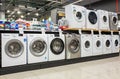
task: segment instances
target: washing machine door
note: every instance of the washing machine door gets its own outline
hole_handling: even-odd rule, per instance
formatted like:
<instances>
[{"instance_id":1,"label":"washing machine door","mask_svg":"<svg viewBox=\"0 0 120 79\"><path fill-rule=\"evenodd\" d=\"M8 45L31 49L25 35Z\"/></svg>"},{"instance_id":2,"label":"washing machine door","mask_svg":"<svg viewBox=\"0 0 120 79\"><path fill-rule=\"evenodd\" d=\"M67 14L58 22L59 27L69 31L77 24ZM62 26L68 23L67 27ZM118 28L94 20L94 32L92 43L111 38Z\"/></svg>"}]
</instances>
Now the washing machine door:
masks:
<instances>
[{"instance_id":1,"label":"washing machine door","mask_svg":"<svg viewBox=\"0 0 120 79\"><path fill-rule=\"evenodd\" d=\"M117 38L114 42L115 47L118 47L119 46L119 42Z\"/></svg>"},{"instance_id":2,"label":"washing machine door","mask_svg":"<svg viewBox=\"0 0 120 79\"><path fill-rule=\"evenodd\" d=\"M80 43L78 39L72 39L68 45L68 47L69 51L73 54L78 53L78 52L80 49Z\"/></svg>"},{"instance_id":3,"label":"washing machine door","mask_svg":"<svg viewBox=\"0 0 120 79\"><path fill-rule=\"evenodd\" d=\"M74 16L77 22L78 20L78 22L82 21L82 19L83 15L81 11L76 11L74 15Z\"/></svg>"},{"instance_id":4,"label":"washing machine door","mask_svg":"<svg viewBox=\"0 0 120 79\"><path fill-rule=\"evenodd\" d=\"M90 41L88 40L87 39L84 43L84 47L86 50L89 49L91 45L90 46Z\"/></svg>"},{"instance_id":5,"label":"washing machine door","mask_svg":"<svg viewBox=\"0 0 120 79\"><path fill-rule=\"evenodd\" d=\"M11 39L13 40L8 41L5 46L5 51L8 56L12 58L16 58L21 56L24 50L24 48L23 44L20 40L16 39Z\"/></svg>"},{"instance_id":6,"label":"washing machine door","mask_svg":"<svg viewBox=\"0 0 120 79\"><path fill-rule=\"evenodd\" d=\"M117 17L113 16L112 19L112 23L113 25L117 25L118 24L118 20Z\"/></svg>"},{"instance_id":7,"label":"washing machine door","mask_svg":"<svg viewBox=\"0 0 120 79\"><path fill-rule=\"evenodd\" d=\"M110 40L106 40L105 45L108 49L110 46Z\"/></svg>"},{"instance_id":8,"label":"washing machine door","mask_svg":"<svg viewBox=\"0 0 120 79\"><path fill-rule=\"evenodd\" d=\"M90 23L94 25L95 24L96 24L98 19L97 18L97 14L95 12L91 11L90 13L89 11L88 18Z\"/></svg>"},{"instance_id":9,"label":"washing machine door","mask_svg":"<svg viewBox=\"0 0 120 79\"><path fill-rule=\"evenodd\" d=\"M107 16L104 15L103 18L103 22L106 23L108 19L107 20Z\"/></svg>"},{"instance_id":10,"label":"washing machine door","mask_svg":"<svg viewBox=\"0 0 120 79\"><path fill-rule=\"evenodd\" d=\"M35 38L30 44L29 49L30 47L30 51L34 56L38 57L44 55L47 49L47 45L45 41L46 40L44 40L40 38Z\"/></svg>"},{"instance_id":11,"label":"washing machine door","mask_svg":"<svg viewBox=\"0 0 120 79\"><path fill-rule=\"evenodd\" d=\"M53 54L58 55L62 53L64 49L64 44L63 40L59 38L54 38L56 39L53 39L50 45L50 48L53 53Z\"/></svg>"},{"instance_id":12,"label":"washing machine door","mask_svg":"<svg viewBox=\"0 0 120 79\"><path fill-rule=\"evenodd\" d=\"M96 46L98 49L101 45L101 42L102 41L98 40L96 42Z\"/></svg>"}]
</instances>

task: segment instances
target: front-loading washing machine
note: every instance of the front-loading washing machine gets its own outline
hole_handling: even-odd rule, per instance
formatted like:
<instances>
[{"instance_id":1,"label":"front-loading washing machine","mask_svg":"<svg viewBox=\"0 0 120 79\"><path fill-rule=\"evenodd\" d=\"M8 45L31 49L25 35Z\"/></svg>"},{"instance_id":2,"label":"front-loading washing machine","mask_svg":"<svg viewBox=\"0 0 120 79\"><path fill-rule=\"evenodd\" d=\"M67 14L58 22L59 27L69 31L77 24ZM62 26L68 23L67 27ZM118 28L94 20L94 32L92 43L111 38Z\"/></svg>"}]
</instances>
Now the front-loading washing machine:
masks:
<instances>
[{"instance_id":1,"label":"front-loading washing machine","mask_svg":"<svg viewBox=\"0 0 120 79\"><path fill-rule=\"evenodd\" d=\"M118 18L117 13L111 12L109 12L109 22L110 30L118 30L118 26L117 28L118 24Z\"/></svg>"},{"instance_id":2,"label":"front-loading washing machine","mask_svg":"<svg viewBox=\"0 0 120 79\"><path fill-rule=\"evenodd\" d=\"M47 35L45 34L29 34L27 35L28 43L28 47L27 45L28 53L28 64L31 63L35 63L44 62L48 61L48 44Z\"/></svg>"},{"instance_id":3,"label":"front-loading washing machine","mask_svg":"<svg viewBox=\"0 0 120 79\"><path fill-rule=\"evenodd\" d=\"M98 19L98 14L96 10L87 10L86 13L86 23L87 21L86 25L87 29L98 29L98 21L99 17Z\"/></svg>"},{"instance_id":4,"label":"front-loading washing machine","mask_svg":"<svg viewBox=\"0 0 120 79\"><path fill-rule=\"evenodd\" d=\"M46 34L41 34L43 33L39 34L29 34L27 35L28 45L27 47L28 51L27 50L28 54L28 64L31 63L35 63L44 62L48 61L48 40L46 39L48 39Z\"/></svg>"},{"instance_id":5,"label":"front-loading washing machine","mask_svg":"<svg viewBox=\"0 0 120 79\"><path fill-rule=\"evenodd\" d=\"M1 36L2 41L1 39L2 44L1 42L2 46L1 50L2 49L1 55L2 53L1 57L2 55L1 59L2 57L2 67L8 67L13 66L22 65L26 64L26 35L25 34L21 35L20 35L16 33L17 34L7 33L2 33Z\"/></svg>"},{"instance_id":6,"label":"front-loading washing machine","mask_svg":"<svg viewBox=\"0 0 120 79\"><path fill-rule=\"evenodd\" d=\"M81 49L80 51L80 35L78 34L66 34L65 36L66 50L66 59L69 59L80 58L81 54L80 53Z\"/></svg>"},{"instance_id":7,"label":"front-loading washing machine","mask_svg":"<svg viewBox=\"0 0 120 79\"><path fill-rule=\"evenodd\" d=\"M111 35L102 35L103 45L103 54L107 54L112 53L112 43L111 39L112 41Z\"/></svg>"},{"instance_id":8,"label":"front-loading washing machine","mask_svg":"<svg viewBox=\"0 0 120 79\"><path fill-rule=\"evenodd\" d=\"M67 18L68 23L70 28L85 28L86 22L86 8L82 6L75 5L69 4L71 5L67 5L65 8L66 20Z\"/></svg>"},{"instance_id":9,"label":"front-loading washing machine","mask_svg":"<svg viewBox=\"0 0 120 79\"><path fill-rule=\"evenodd\" d=\"M61 33L57 33L57 31L54 35L54 33L48 34L48 39L49 45L48 43L49 47L48 45L49 49L49 61L54 61L61 60L65 59L65 38L63 34Z\"/></svg>"},{"instance_id":10,"label":"front-loading washing machine","mask_svg":"<svg viewBox=\"0 0 120 79\"><path fill-rule=\"evenodd\" d=\"M102 52L103 49L102 48L103 43L102 45L103 41L102 43L102 36L98 34L94 34L92 40L93 38L93 49L92 53L93 51L93 56L98 55L102 55L103 50Z\"/></svg>"},{"instance_id":11,"label":"front-loading washing machine","mask_svg":"<svg viewBox=\"0 0 120 79\"><path fill-rule=\"evenodd\" d=\"M119 35L112 35L112 53L118 53L119 51Z\"/></svg>"},{"instance_id":12,"label":"front-loading washing machine","mask_svg":"<svg viewBox=\"0 0 120 79\"><path fill-rule=\"evenodd\" d=\"M98 24L98 28L101 30L110 30L109 23L109 18L108 11L102 10L97 10L98 14L98 19L99 17L98 22L99 20Z\"/></svg>"},{"instance_id":13,"label":"front-loading washing machine","mask_svg":"<svg viewBox=\"0 0 120 79\"><path fill-rule=\"evenodd\" d=\"M92 56L92 45L93 47L92 43L93 45L92 40L92 34L81 34L80 40L81 42L81 47L80 45L81 49L81 57L85 57Z\"/></svg>"}]
</instances>

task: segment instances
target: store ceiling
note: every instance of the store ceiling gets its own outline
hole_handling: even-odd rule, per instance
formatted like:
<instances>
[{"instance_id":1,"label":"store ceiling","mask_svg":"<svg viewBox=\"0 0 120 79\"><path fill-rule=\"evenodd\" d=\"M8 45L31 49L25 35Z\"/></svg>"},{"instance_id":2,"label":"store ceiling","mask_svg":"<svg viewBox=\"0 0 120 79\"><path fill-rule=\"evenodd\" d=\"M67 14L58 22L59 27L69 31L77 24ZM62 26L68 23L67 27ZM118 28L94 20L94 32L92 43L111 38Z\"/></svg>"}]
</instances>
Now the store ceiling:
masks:
<instances>
[{"instance_id":1,"label":"store ceiling","mask_svg":"<svg viewBox=\"0 0 120 79\"><path fill-rule=\"evenodd\" d=\"M92 2L89 0L1 0L0 1L2 1L3 4L2 9L3 11L5 8L6 18L12 18L16 19L20 17L25 18L23 19L27 19L28 18L29 20L33 18L33 17L37 18L41 18L39 17L46 15L44 14L51 12L49 11L55 8L61 7L68 4L75 2L75 3L86 2L87 2L88 5L89 3L88 4L89 1ZM93 2L97 1L101 1L99 0L92 0Z\"/></svg>"}]
</instances>

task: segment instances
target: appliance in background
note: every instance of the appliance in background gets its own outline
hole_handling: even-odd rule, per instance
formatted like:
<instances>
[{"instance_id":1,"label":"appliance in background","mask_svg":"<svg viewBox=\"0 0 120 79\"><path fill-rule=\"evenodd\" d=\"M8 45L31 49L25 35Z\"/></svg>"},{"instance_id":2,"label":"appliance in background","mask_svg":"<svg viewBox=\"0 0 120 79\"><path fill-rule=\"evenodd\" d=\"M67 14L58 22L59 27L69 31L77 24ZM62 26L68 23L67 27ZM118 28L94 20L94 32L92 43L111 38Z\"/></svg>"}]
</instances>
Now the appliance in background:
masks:
<instances>
[{"instance_id":1,"label":"appliance in background","mask_svg":"<svg viewBox=\"0 0 120 79\"><path fill-rule=\"evenodd\" d=\"M102 35L103 45L103 54L108 54L112 52L112 40L111 42L112 38L111 40L111 35Z\"/></svg>"},{"instance_id":2,"label":"appliance in background","mask_svg":"<svg viewBox=\"0 0 120 79\"><path fill-rule=\"evenodd\" d=\"M81 39L81 47L80 45L81 49L81 57L93 56L92 55L92 45L93 47L92 43L93 45L92 40L92 34L81 34L80 41Z\"/></svg>"},{"instance_id":3,"label":"appliance in background","mask_svg":"<svg viewBox=\"0 0 120 79\"><path fill-rule=\"evenodd\" d=\"M102 50L102 42L103 44L102 40L102 36L98 34L94 34L93 37L93 49L92 53L93 51L93 56L97 55L101 55L103 51Z\"/></svg>"},{"instance_id":4,"label":"appliance in background","mask_svg":"<svg viewBox=\"0 0 120 79\"><path fill-rule=\"evenodd\" d=\"M80 42L81 44L80 39L80 35L76 34L66 34L65 36L66 50L66 59L80 58L80 50L81 52L80 47Z\"/></svg>"},{"instance_id":5,"label":"appliance in background","mask_svg":"<svg viewBox=\"0 0 120 79\"><path fill-rule=\"evenodd\" d=\"M119 51L119 35L112 35L112 53L118 53Z\"/></svg>"},{"instance_id":6,"label":"appliance in background","mask_svg":"<svg viewBox=\"0 0 120 79\"><path fill-rule=\"evenodd\" d=\"M66 59L65 58L65 38L63 34L61 33L57 33L57 32L54 34L48 34L48 38L49 44L48 49L49 47L49 61L53 61Z\"/></svg>"},{"instance_id":7,"label":"appliance in background","mask_svg":"<svg viewBox=\"0 0 120 79\"><path fill-rule=\"evenodd\" d=\"M65 9L61 8L57 8L52 10L51 11L51 19L54 24L58 24L58 20L62 18L63 17L65 17Z\"/></svg>"},{"instance_id":8,"label":"appliance in background","mask_svg":"<svg viewBox=\"0 0 120 79\"><path fill-rule=\"evenodd\" d=\"M19 34L14 34L6 33L2 33L1 35L2 39L1 37L2 41L1 40L2 44L1 42L2 46L2 49L1 47L2 51L1 53L2 55L2 67L8 67L13 66L26 64L26 36L24 33L23 36L19 36Z\"/></svg>"},{"instance_id":9,"label":"appliance in background","mask_svg":"<svg viewBox=\"0 0 120 79\"><path fill-rule=\"evenodd\" d=\"M109 12L109 22L110 30L118 30L118 26L117 28L118 24L118 18L117 13L111 12Z\"/></svg>"},{"instance_id":10,"label":"appliance in background","mask_svg":"<svg viewBox=\"0 0 120 79\"><path fill-rule=\"evenodd\" d=\"M99 23L98 21L98 26L100 30L110 30L109 23L109 18L108 11L102 10L97 10L98 14L98 16L99 20L98 18Z\"/></svg>"},{"instance_id":11,"label":"appliance in background","mask_svg":"<svg viewBox=\"0 0 120 79\"><path fill-rule=\"evenodd\" d=\"M86 8L81 6L75 5L70 4L70 5L65 6L65 10L66 18L67 19L69 28L85 28L86 22L86 16L85 18L86 14Z\"/></svg>"},{"instance_id":12,"label":"appliance in background","mask_svg":"<svg viewBox=\"0 0 120 79\"><path fill-rule=\"evenodd\" d=\"M28 63L33 63L44 62L48 61L48 47L47 43L48 45L47 35L45 34L29 34L27 35L28 43L28 47L27 45L28 49L27 47L28 51Z\"/></svg>"},{"instance_id":13,"label":"appliance in background","mask_svg":"<svg viewBox=\"0 0 120 79\"><path fill-rule=\"evenodd\" d=\"M87 10L86 17L86 23L87 21L86 25L87 23L86 27L89 29L98 29L98 21L99 17L98 19L98 14L96 10Z\"/></svg>"}]
</instances>

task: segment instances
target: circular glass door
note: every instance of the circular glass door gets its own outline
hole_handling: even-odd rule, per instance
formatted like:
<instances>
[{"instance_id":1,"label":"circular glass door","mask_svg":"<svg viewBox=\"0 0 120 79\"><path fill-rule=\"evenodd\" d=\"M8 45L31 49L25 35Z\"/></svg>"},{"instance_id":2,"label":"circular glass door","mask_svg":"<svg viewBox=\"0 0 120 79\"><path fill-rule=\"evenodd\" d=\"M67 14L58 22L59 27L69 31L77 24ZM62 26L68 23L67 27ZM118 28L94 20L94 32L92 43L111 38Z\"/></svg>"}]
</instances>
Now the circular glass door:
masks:
<instances>
[{"instance_id":1,"label":"circular glass door","mask_svg":"<svg viewBox=\"0 0 120 79\"><path fill-rule=\"evenodd\" d=\"M115 17L114 16L112 20L114 25L117 25L117 18Z\"/></svg>"},{"instance_id":2,"label":"circular glass door","mask_svg":"<svg viewBox=\"0 0 120 79\"><path fill-rule=\"evenodd\" d=\"M47 49L47 45L45 41L43 39L39 38L37 39L36 37L36 40L33 40L30 45L30 49L31 53L35 56L41 56L45 53Z\"/></svg>"},{"instance_id":3,"label":"circular glass door","mask_svg":"<svg viewBox=\"0 0 120 79\"><path fill-rule=\"evenodd\" d=\"M117 48L118 45L119 44L117 38L114 43Z\"/></svg>"},{"instance_id":4,"label":"circular glass door","mask_svg":"<svg viewBox=\"0 0 120 79\"><path fill-rule=\"evenodd\" d=\"M51 51L55 54L57 55L62 53L64 49L64 44L63 40L59 38L54 38L56 39L53 39L50 45Z\"/></svg>"},{"instance_id":5,"label":"circular glass door","mask_svg":"<svg viewBox=\"0 0 120 79\"><path fill-rule=\"evenodd\" d=\"M80 43L78 39L72 39L68 45L68 49L69 49L72 54L73 52L73 54L78 52L80 49Z\"/></svg>"},{"instance_id":6,"label":"circular glass door","mask_svg":"<svg viewBox=\"0 0 120 79\"><path fill-rule=\"evenodd\" d=\"M105 16L103 16L103 22L107 22L107 17Z\"/></svg>"},{"instance_id":7,"label":"circular glass door","mask_svg":"<svg viewBox=\"0 0 120 79\"><path fill-rule=\"evenodd\" d=\"M95 12L90 12L88 16L89 22L92 24L96 24L97 22L97 16Z\"/></svg>"},{"instance_id":8,"label":"circular glass door","mask_svg":"<svg viewBox=\"0 0 120 79\"><path fill-rule=\"evenodd\" d=\"M85 44L85 48L89 48L90 46L90 41L86 41Z\"/></svg>"},{"instance_id":9,"label":"circular glass door","mask_svg":"<svg viewBox=\"0 0 120 79\"><path fill-rule=\"evenodd\" d=\"M14 58L21 56L24 50L24 47L21 41L16 39L11 39L13 40L8 41L5 46L5 51L8 56Z\"/></svg>"},{"instance_id":10,"label":"circular glass door","mask_svg":"<svg viewBox=\"0 0 120 79\"><path fill-rule=\"evenodd\" d=\"M110 47L110 41L108 40L106 40L106 47Z\"/></svg>"},{"instance_id":11,"label":"circular glass door","mask_svg":"<svg viewBox=\"0 0 120 79\"><path fill-rule=\"evenodd\" d=\"M76 11L75 17L77 21L81 21L82 17L82 13L78 11L77 13Z\"/></svg>"},{"instance_id":12,"label":"circular glass door","mask_svg":"<svg viewBox=\"0 0 120 79\"><path fill-rule=\"evenodd\" d=\"M101 46L101 42L98 40L97 39L96 46L99 47Z\"/></svg>"}]
</instances>

